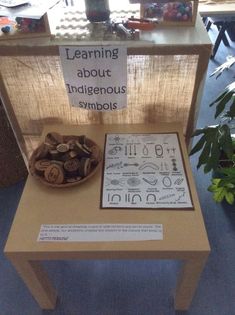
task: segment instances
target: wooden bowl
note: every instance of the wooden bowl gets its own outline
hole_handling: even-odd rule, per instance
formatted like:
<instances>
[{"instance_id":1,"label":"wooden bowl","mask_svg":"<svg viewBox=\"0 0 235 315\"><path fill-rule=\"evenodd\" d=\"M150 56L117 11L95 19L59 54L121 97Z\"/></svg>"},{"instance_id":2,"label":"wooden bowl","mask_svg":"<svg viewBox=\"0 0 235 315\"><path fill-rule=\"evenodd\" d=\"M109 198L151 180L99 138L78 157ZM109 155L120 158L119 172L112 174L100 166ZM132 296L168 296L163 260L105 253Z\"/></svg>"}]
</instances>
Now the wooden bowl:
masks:
<instances>
[{"instance_id":1,"label":"wooden bowl","mask_svg":"<svg viewBox=\"0 0 235 315\"><path fill-rule=\"evenodd\" d=\"M92 149L93 153L95 150L95 157L91 158L90 172L84 177L83 176L80 180L76 180L72 182L68 182L66 181L72 178L66 176L66 172L63 167L64 178L63 182L58 184L56 183L52 183L46 180L44 176L45 172L43 174L39 174L37 169L35 167L35 163L45 158L40 156L43 148L45 147L45 142L40 144L34 151L31 156L29 160L29 170L31 175L47 186L53 187L60 188L70 187L82 184L93 176L99 168L101 164L102 158L102 153L98 145L92 140L86 137L85 139L85 143L88 148ZM63 143L67 143L71 140L75 141L79 139L79 136L62 136L63 140ZM56 159L52 159L47 155L46 159L54 164L55 160ZM79 158L76 159L80 160ZM59 159L58 162L59 164Z\"/></svg>"}]
</instances>

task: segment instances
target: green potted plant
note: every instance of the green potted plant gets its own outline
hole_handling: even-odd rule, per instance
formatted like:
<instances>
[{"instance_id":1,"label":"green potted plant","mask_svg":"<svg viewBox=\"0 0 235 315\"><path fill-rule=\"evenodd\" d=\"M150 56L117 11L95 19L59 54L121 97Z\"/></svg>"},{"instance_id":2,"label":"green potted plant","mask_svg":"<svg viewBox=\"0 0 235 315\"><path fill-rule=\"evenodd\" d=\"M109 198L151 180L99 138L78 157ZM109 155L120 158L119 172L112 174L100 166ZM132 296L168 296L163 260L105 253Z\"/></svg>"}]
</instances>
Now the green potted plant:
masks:
<instances>
[{"instance_id":1,"label":"green potted plant","mask_svg":"<svg viewBox=\"0 0 235 315\"><path fill-rule=\"evenodd\" d=\"M235 201L235 167L231 167L227 168L221 168L221 170L219 170L220 175L221 173L221 178L212 178L212 183L208 188L209 191L213 193L213 199L217 202L222 202L224 199L228 203L232 205Z\"/></svg>"},{"instance_id":2,"label":"green potted plant","mask_svg":"<svg viewBox=\"0 0 235 315\"><path fill-rule=\"evenodd\" d=\"M200 151L197 168L204 167L204 172L207 173L211 171L213 172L212 184L209 186L208 190L212 192L215 201L218 202L225 200L230 204L235 204L235 136L232 132L235 126L235 80L224 89L224 90L209 106L215 106L215 113L214 118L220 118L218 124L211 126L205 126L204 128L198 129L193 133L193 137L201 136L192 149L189 155L192 155ZM228 69L235 64L235 56L233 57L229 57L228 60L214 71L211 76L216 75L217 79L225 69Z\"/></svg>"}]
</instances>

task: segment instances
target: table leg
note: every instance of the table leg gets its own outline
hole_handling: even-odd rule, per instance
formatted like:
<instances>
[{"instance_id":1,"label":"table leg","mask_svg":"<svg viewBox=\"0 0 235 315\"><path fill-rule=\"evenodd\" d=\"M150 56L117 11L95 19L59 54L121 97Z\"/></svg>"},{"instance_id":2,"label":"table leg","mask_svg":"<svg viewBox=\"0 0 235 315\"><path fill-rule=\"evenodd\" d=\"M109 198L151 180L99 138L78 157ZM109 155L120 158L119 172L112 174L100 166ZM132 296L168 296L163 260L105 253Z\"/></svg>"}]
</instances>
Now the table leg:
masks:
<instances>
[{"instance_id":1,"label":"table leg","mask_svg":"<svg viewBox=\"0 0 235 315\"><path fill-rule=\"evenodd\" d=\"M32 261L24 260L16 258L10 258L11 262L17 271L24 281L31 293L42 309L54 309L56 304L56 299L57 299L55 290L51 284L46 273L43 268L39 261Z\"/></svg>"},{"instance_id":2,"label":"table leg","mask_svg":"<svg viewBox=\"0 0 235 315\"><path fill-rule=\"evenodd\" d=\"M208 32L209 31L212 24L212 23L209 19L206 25L206 31Z\"/></svg>"},{"instance_id":3,"label":"table leg","mask_svg":"<svg viewBox=\"0 0 235 315\"><path fill-rule=\"evenodd\" d=\"M211 54L211 58L212 60L215 56L221 42L221 41L225 34L225 32L227 28L227 23L223 23L215 42L212 55Z\"/></svg>"},{"instance_id":4,"label":"table leg","mask_svg":"<svg viewBox=\"0 0 235 315\"><path fill-rule=\"evenodd\" d=\"M189 307L193 297L202 271L206 262L208 255L206 255L203 257L194 259L186 260L183 263L183 264L180 276L178 280L175 298L175 309L178 310L187 310Z\"/></svg>"}]
</instances>

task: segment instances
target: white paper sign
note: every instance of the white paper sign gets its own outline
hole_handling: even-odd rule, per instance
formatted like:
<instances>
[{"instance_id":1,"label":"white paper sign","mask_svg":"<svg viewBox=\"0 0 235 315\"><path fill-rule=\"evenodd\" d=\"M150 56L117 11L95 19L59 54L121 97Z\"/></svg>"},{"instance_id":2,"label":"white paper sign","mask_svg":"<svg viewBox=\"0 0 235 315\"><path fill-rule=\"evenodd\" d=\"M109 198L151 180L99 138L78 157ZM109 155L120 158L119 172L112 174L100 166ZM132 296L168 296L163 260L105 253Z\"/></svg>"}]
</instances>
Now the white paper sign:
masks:
<instances>
[{"instance_id":1,"label":"white paper sign","mask_svg":"<svg viewBox=\"0 0 235 315\"><path fill-rule=\"evenodd\" d=\"M123 241L133 241L156 240L163 240L163 228L162 224L72 224L58 225L54 224L48 225L41 225L41 226L37 241L40 242L100 242Z\"/></svg>"},{"instance_id":2,"label":"white paper sign","mask_svg":"<svg viewBox=\"0 0 235 315\"><path fill-rule=\"evenodd\" d=\"M127 106L127 51L126 47L120 46L91 46L87 47L75 46L59 46L61 61L66 88L71 105L89 110L102 111L111 111L123 108Z\"/></svg>"},{"instance_id":3,"label":"white paper sign","mask_svg":"<svg viewBox=\"0 0 235 315\"><path fill-rule=\"evenodd\" d=\"M167 134L106 134L105 160L103 180L102 201L102 208L186 208L193 208L192 203L180 149L178 138L176 133L171 133Z\"/></svg>"}]
</instances>

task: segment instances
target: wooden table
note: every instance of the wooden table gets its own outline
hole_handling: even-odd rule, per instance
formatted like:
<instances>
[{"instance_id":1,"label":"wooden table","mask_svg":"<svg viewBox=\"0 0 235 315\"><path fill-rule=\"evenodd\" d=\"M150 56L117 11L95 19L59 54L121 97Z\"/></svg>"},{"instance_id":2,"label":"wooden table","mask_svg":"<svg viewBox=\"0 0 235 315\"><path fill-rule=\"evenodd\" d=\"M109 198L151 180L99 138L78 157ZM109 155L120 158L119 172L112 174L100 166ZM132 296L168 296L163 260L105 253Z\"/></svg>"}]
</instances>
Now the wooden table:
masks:
<instances>
[{"instance_id":1,"label":"wooden table","mask_svg":"<svg viewBox=\"0 0 235 315\"><path fill-rule=\"evenodd\" d=\"M225 46L230 46L227 38L225 33L230 26L231 28L231 23L234 23L235 19L235 0L234 3L228 2L230 3L217 3L209 4L199 3L199 5L198 9L200 14L204 20L209 19L209 21L207 21L207 26L206 24L207 31L209 30L212 23L216 24L219 30L219 32L214 44L213 51L211 57L212 58L214 58L221 42L221 40L224 42Z\"/></svg>"},{"instance_id":2,"label":"wooden table","mask_svg":"<svg viewBox=\"0 0 235 315\"><path fill-rule=\"evenodd\" d=\"M178 282L175 297L175 308L179 310L185 310L189 308L192 299L201 273L206 262L210 249L199 203L188 158L181 127L177 124L159 124L155 125L147 124L123 125L90 125L79 127L54 126L53 130L65 134L84 134L93 139L103 148L105 133L139 133L178 132L180 140L185 167L191 192L194 210L168 210L164 209L152 210L100 209L101 169L88 181L80 186L69 188L63 190L46 187L29 175L5 248L5 253L23 279L36 300L43 309L54 309L56 301L56 293L46 274L42 268L41 261L46 260L87 259L172 259L183 260L182 272ZM151 241L97 242L36 242L42 224L86 224L84 223L106 224L134 224L163 224L163 240ZM47 132L53 129L45 129Z\"/></svg>"},{"instance_id":3,"label":"wooden table","mask_svg":"<svg viewBox=\"0 0 235 315\"><path fill-rule=\"evenodd\" d=\"M198 9L201 16L223 17L227 16L227 17L235 15L235 0L234 3L222 3L210 4L200 3L199 1L199 5Z\"/></svg>"}]
</instances>

